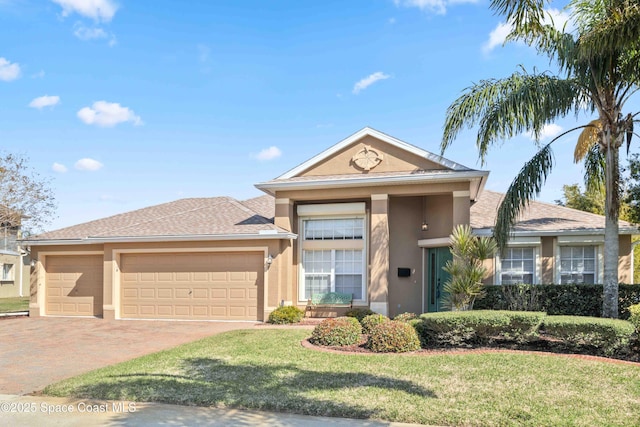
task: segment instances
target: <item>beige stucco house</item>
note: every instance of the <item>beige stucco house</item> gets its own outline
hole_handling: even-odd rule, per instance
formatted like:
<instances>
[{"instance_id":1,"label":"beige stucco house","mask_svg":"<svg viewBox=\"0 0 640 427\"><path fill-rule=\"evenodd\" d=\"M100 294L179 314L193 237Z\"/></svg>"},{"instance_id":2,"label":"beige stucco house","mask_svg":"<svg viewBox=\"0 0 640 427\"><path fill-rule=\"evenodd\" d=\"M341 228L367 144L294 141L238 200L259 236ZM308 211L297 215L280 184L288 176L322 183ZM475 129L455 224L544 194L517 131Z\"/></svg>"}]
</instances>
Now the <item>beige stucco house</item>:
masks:
<instances>
[{"instance_id":1,"label":"beige stucco house","mask_svg":"<svg viewBox=\"0 0 640 427\"><path fill-rule=\"evenodd\" d=\"M284 303L305 307L312 294L332 291L353 294L353 304L392 316L405 311L418 312L439 311L439 296L445 277L441 267L449 257L449 235L456 224L471 224L479 235L489 233L500 195L483 189L490 172L472 169L366 127L275 179L255 185L267 195L244 201L223 197L178 200L42 234L27 241L34 261L30 315L102 316L106 319L136 318L151 319L265 320L269 312ZM491 261L492 281L497 283L524 282L600 282L602 269L603 217L536 202L515 229L515 235L505 256ZM629 224L621 223L620 279L626 283L631 281L631 234L635 231Z\"/></svg>"}]
</instances>

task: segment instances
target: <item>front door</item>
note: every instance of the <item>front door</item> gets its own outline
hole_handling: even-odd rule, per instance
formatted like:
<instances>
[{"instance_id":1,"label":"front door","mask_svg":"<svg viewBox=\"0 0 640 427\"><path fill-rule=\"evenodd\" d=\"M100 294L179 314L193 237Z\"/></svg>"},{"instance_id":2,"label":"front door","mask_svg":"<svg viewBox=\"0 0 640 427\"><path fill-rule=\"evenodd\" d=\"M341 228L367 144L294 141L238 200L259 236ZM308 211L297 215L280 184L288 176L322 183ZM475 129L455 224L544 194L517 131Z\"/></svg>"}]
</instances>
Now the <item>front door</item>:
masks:
<instances>
[{"instance_id":1,"label":"front door","mask_svg":"<svg viewBox=\"0 0 640 427\"><path fill-rule=\"evenodd\" d=\"M444 284L449 278L449 274L442 269L447 261L452 259L452 255L450 251L449 247L440 247L438 248L429 248L426 252L427 259L426 262L427 267L426 271L424 301L424 306L427 312L436 312L441 310Z\"/></svg>"}]
</instances>

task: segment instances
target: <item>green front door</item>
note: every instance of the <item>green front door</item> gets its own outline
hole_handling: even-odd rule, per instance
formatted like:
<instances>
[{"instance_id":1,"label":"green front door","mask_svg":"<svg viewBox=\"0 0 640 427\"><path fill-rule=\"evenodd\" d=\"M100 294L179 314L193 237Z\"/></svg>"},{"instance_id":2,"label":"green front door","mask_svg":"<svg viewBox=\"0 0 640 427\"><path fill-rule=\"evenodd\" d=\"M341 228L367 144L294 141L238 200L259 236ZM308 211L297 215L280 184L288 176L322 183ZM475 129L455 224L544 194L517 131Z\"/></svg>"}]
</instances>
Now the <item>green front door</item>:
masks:
<instances>
[{"instance_id":1,"label":"green front door","mask_svg":"<svg viewBox=\"0 0 640 427\"><path fill-rule=\"evenodd\" d=\"M429 248L427 251L426 270L427 276L425 282L426 286L425 293L425 300L424 305L427 312L436 312L441 310L441 300L443 296L443 288L445 283L449 278L449 274L444 271L443 268L447 261L453 259L449 247L440 247L438 248Z\"/></svg>"}]
</instances>

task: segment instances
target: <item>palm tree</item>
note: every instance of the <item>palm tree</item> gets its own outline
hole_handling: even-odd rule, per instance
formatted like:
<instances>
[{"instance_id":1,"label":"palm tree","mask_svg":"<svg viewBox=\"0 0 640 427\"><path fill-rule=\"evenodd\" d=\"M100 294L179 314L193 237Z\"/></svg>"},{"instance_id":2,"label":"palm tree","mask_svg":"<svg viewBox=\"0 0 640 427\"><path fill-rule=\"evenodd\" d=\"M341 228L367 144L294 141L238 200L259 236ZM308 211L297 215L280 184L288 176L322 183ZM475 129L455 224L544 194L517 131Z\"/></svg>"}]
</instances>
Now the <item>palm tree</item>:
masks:
<instances>
[{"instance_id":1,"label":"palm tree","mask_svg":"<svg viewBox=\"0 0 640 427\"><path fill-rule=\"evenodd\" d=\"M546 0L491 0L491 9L504 16L513 28L507 40L523 41L558 65L558 74L535 71L529 74L523 67L507 78L483 80L464 90L462 95L451 104L447 111L441 150L445 151L463 128L479 125L476 144L483 164L490 146L529 130L538 139L544 126L570 114L578 115L584 110L598 116L595 120L564 132L543 147L525 164L508 189L499 208L494 233L499 248L503 249L518 215L539 192L554 164L552 144L570 132L580 130L574 161L585 161L585 180L588 188L604 185L606 196L605 211L604 289L603 317L618 317L618 225L620 205L620 181L619 150L626 142L627 150L634 134L633 125L639 112L625 114L626 103L639 89L640 75L640 2L636 0L572 0L567 7L576 29L570 33L556 29L544 10Z\"/></svg>"}]
</instances>

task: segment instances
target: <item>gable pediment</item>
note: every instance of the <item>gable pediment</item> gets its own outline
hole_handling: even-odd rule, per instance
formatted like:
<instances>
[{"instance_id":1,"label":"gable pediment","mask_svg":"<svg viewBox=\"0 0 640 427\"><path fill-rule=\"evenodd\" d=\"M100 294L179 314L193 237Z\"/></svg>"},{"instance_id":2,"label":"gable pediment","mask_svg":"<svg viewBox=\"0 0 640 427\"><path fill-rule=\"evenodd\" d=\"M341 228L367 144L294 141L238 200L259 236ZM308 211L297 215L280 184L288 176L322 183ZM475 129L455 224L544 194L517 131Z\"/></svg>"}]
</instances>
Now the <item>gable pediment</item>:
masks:
<instances>
[{"instance_id":1,"label":"gable pediment","mask_svg":"<svg viewBox=\"0 0 640 427\"><path fill-rule=\"evenodd\" d=\"M363 137L340 149L298 174L298 176L358 175L373 173L414 172L420 170L447 170L447 167L375 137L371 135L364 135Z\"/></svg>"}]
</instances>

